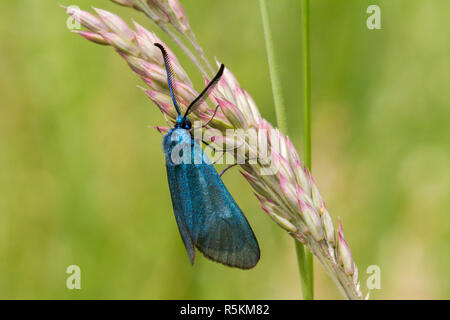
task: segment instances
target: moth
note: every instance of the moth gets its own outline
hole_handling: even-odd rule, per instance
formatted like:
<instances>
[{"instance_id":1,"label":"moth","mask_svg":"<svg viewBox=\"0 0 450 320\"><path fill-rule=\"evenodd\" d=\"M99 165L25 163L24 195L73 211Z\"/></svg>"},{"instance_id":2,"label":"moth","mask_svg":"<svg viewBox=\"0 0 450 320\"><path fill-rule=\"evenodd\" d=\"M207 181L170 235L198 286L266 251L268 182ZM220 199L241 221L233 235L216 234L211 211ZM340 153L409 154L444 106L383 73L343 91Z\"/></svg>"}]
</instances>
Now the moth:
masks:
<instances>
[{"instance_id":1,"label":"moth","mask_svg":"<svg viewBox=\"0 0 450 320\"><path fill-rule=\"evenodd\" d=\"M193 127L187 115L197 108L212 91L220 79L224 71L223 63L218 72L205 88L190 104L183 115L181 114L173 88L173 73L170 60L164 47L158 43L154 43L162 52L166 69L168 85L173 103L178 115L175 124L163 138L163 148L165 156L168 182L171 196L173 209L180 234L188 254L191 264L194 264L196 248L207 258L225 265L242 269L250 269L256 265L260 257L260 249L256 238L245 216L225 186L213 165L200 146L194 139L192 133Z\"/></svg>"}]
</instances>

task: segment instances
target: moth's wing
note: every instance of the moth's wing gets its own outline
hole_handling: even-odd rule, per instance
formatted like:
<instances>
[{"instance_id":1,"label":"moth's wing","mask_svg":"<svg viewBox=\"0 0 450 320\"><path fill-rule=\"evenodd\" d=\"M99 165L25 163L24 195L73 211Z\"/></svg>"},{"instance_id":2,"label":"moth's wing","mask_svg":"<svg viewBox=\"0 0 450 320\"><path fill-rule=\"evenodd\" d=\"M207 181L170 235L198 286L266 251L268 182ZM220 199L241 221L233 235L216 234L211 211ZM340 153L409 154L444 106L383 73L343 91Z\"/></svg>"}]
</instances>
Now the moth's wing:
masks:
<instances>
[{"instance_id":1,"label":"moth's wing","mask_svg":"<svg viewBox=\"0 0 450 320\"><path fill-rule=\"evenodd\" d=\"M166 155L166 164L167 174L173 209L180 234L190 259L191 264L194 264L195 256L194 242L191 235L192 223L192 204L188 181L187 165L183 164L175 165L170 161L169 157L172 150L170 143L171 133L164 137L163 147Z\"/></svg>"},{"instance_id":2,"label":"moth's wing","mask_svg":"<svg viewBox=\"0 0 450 320\"><path fill-rule=\"evenodd\" d=\"M194 243L191 236L192 214L192 204L190 200L187 180L186 175L185 165L179 165L175 166L166 166L169 185L173 208L179 231L186 249L188 253L191 264L194 264L195 254Z\"/></svg>"},{"instance_id":3,"label":"moth's wing","mask_svg":"<svg viewBox=\"0 0 450 320\"><path fill-rule=\"evenodd\" d=\"M201 164L191 164L187 169L187 174L193 211L192 237L195 245L206 257L229 266L244 269L248 269L254 267L259 260L260 256L259 246L255 236L246 218L226 188L214 167L206 157L200 147L194 142L195 154L201 153L204 160Z\"/></svg>"}]
</instances>

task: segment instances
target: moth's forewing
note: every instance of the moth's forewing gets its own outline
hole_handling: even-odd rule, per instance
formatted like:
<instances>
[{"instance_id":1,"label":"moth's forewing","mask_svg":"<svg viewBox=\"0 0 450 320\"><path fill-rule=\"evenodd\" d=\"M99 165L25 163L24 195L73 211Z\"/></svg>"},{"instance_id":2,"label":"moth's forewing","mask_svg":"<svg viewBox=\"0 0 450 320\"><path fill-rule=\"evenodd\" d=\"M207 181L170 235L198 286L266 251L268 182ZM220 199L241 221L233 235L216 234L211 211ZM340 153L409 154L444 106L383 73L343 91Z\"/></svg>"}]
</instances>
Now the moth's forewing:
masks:
<instances>
[{"instance_id":1,"label":"moth's forewing","mask_svg":"<svg viewBox=\"0 0 450 320\"><path fill-rule=\"evenodd\" d=\"M232 267L247 269L254 267L260 258L260 250L255 236L246 218L226 188L214 167L204 154L201 148L191 137L189 131L182 129L176 129L166 135L164 145L169 183L175 215L182 238L192 262L195 256L193 251L193 244L208 258ZM177 143L185 144L188 139L190 144L189 162L185 152L183 152L185 162L176 164L171 160L174 156L165 151L173 151ZM175 140L175 143L168 141L168 139Z\"/></svg>"},{"instance_id":2,"label":"moth's forewing","mask_svg":"<svg viewBox=\"0 0 450 320\"><path fill-rule=\"evenodd\" d=\"M192 203L190 200L190 190L186 171L188 167L186 164L175 164L172 160L172 156L173 150L176 145L172 140L173 138L177 138L178 132L176 136L173 136L175 130L171 130L164 136L163 143L163 147L166 158L166 165L167 175L174 213L177 222L178 228L184 244L188 253L191 264L193 264L195 259L195 254L194 243L191 236L192 224Z\"/></svg>"}]
</instances>

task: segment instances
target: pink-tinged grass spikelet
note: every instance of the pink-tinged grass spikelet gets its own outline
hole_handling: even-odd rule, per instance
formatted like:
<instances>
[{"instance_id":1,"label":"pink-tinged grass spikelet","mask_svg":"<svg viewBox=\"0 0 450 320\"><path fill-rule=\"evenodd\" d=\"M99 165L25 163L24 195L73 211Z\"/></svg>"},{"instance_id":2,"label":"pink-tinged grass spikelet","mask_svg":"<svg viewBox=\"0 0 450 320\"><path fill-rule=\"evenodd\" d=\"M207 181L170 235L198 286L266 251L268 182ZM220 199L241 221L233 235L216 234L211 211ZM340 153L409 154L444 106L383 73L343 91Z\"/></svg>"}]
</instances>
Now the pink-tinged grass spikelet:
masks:
<instances>
[{"instance_id":1,"label":"pink-tinged grass spikelet","mask_svg":"<svg viewBox=\"0 0 450 320\"><path fill-rule=\"evenodd\" d=\"M238 137L239 142L244 148L246 161L240 165L242 174L254 190L263 210L279 225L295 239L302 242L317 258L343 294L348 299L362 299L362 294L358 286L356 267L352 259L349 247L344 238L341 226L336 234L331 217L320 194L316 184L302 163L290 139L280 130L276 129L260 115L257 105L248 93L240 85L230 70L226 69L223 77L203 106L191 114L191 121L200 120L205 124L216 111L216 115L203 130L212 130L218 144L225 142L227 129L253 129L256 135L243 135ZM169 47L154 34L134 22L134 30L116 15L97 8L97 16L85 11L65 8L68 13L88 30L76 32L86 39L114 48L146 85L145 93L160 109L163 114L173 121L176 115L164 77L164 66L159 52L153 49L152 42L163 43L171 57L174 73L174 89L181 102L181 109L185 110L187 103L198 94L184 69ZM167 24L172 24L182 37L189 22L185 13L178 6L178 0L170 1L154 0L145 2L140 0L113 0L119 4L144 12L166 33ZM261 174L268 165L263 159L269 159L277 170L276 174L268 175ZM187 54L197 66L204 77L211 78L205 68L197 65L204 57L200 56L200 60ZM268 154L263 154L259 147L267 143ZM161 133L167 132L168 127L155 127ZM258 149L254 146L251 139L257 140ZM180 32L174 24L179 24ZM265 135L269 139L262 139Z\"/></svg>"}]
</instances>

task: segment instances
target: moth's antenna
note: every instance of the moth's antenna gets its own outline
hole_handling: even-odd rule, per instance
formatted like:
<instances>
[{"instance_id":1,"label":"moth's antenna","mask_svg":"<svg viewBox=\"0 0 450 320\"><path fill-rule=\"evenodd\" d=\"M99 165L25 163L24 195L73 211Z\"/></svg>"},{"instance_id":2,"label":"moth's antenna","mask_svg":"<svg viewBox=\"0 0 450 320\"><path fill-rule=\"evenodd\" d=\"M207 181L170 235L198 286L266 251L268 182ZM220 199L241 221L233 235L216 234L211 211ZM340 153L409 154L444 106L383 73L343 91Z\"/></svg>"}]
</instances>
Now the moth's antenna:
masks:
<instances>
[{"instance_id":1,"label":"moth's antenna","mask_svg":"<svg viewBox=\"0 0 450 320\"><path fill-rule=\"evenodd\" d=\"M223 74L225 66L222 63L218 72L205 88L189 106L186 111L184 117L185 118L186 118L188 114L194 110L199 106L200 106L213 90L219 81L221 77Z\"/></svg>"},{"instance_id":2,"label":"moth's antenna","mask_svg":"<svg viewBox=\"0 0 450 320\"><path fill-rule=\"evenodd\" d=\"M154 43L154 45L160 49L162 53L165 65L167 76L168 84L172 100L175 107L178 115L181 115L180 110L176 99L174 94L173 87L173 83L174 74L170 61L169 57L165 49L162 45L158 43Z\"/></svg>"}]
</instances>

